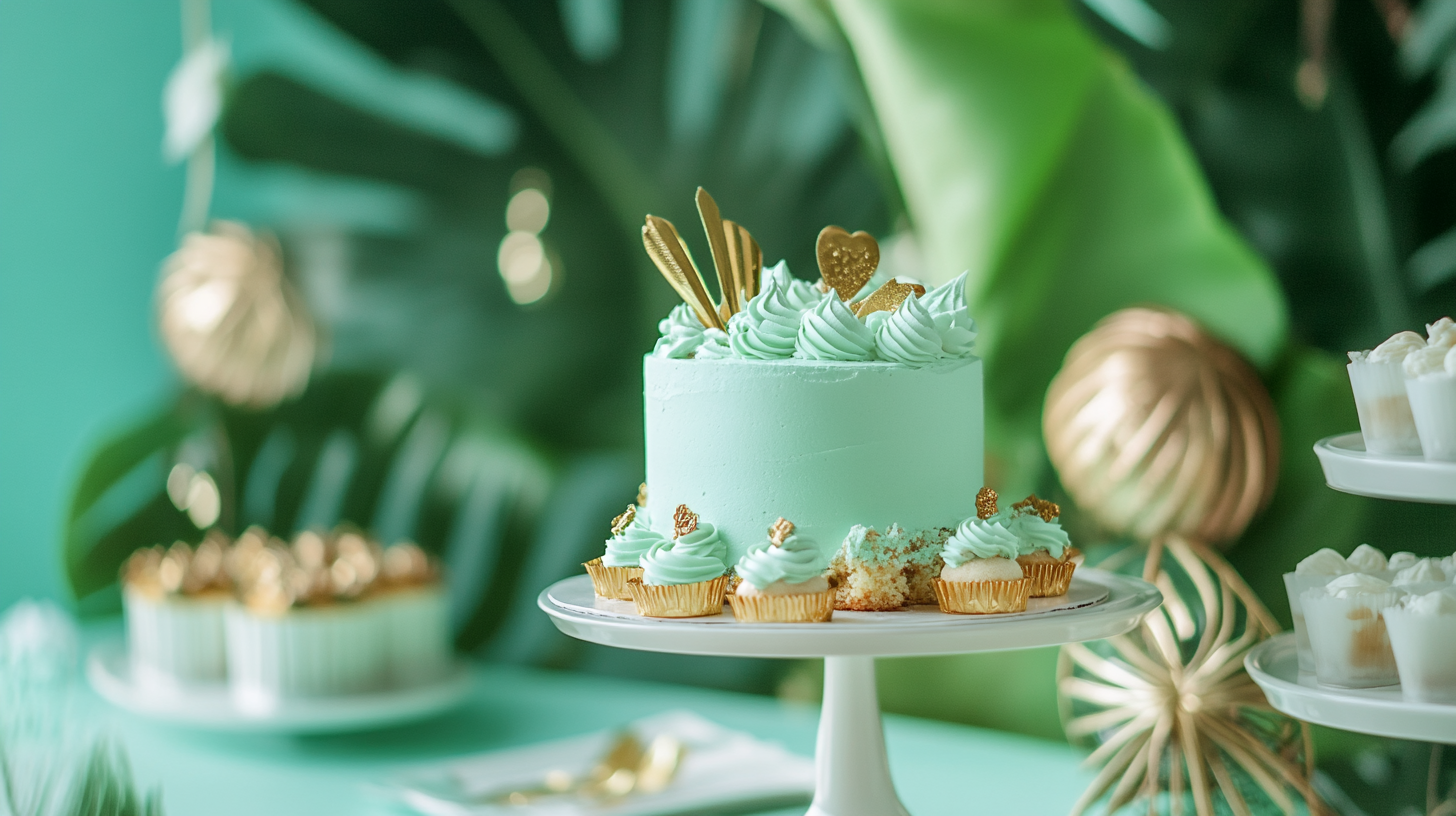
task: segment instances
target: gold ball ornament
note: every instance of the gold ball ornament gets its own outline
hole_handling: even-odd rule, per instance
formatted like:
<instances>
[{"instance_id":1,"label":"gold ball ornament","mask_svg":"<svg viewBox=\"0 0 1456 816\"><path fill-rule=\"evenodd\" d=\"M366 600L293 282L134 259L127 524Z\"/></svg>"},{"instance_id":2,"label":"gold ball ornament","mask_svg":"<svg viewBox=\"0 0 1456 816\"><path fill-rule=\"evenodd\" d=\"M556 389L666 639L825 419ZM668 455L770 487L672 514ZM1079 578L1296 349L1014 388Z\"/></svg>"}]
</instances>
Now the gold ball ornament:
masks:
<instances>
[{"instance_id":1,"label":"gold ball ornament","mask_svg":"<svg viewBox=\"0 0 1456 816\"><path fill-rule=\"evenodd\" d=\"M182 374L197 387L235 405L257 408L269 407L302 391L308 381L317 345L315 326L300 295L284 276L280 247L270 235L256 235L244 225L233 222L215 222L207 233L191 232L164 264L157 294L159 329L165 345Z\"/></svg>"},{"instance_id":2,"label":"gold ball ornament","mask_svg":"<svg viewBox=\"0 0 1456 816\"><path fill-rule=\"evenodd\" d=\"M1221 542L1236 538L1272 495L1278 472L1279 434L1277 415L1263 383L1242 357L1180 313L1150 308L1128 308L1108 316L1073 345L1047 393L1042 425L1049 455L1063 485L1076 504L1111 531L1149 541L1172 533L1198 541Z\"/></svg>"}]
</instances>

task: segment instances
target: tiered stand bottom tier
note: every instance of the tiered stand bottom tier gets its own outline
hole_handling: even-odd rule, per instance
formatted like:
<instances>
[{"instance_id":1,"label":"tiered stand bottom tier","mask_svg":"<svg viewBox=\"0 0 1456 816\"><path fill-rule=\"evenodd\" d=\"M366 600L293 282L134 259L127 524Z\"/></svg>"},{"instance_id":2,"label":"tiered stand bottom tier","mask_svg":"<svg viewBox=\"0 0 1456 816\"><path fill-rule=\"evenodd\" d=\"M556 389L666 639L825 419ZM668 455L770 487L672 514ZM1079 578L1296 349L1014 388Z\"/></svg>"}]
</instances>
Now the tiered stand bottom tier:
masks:
<instances>
[{"instance_id":1,"label":"tiered stand bottom tier","mask_svg":"<svg viewBox=\"0 0 1456 816\"><path fill-rule=\"evenodd\" d=\"M573 602L590 592L590 578L584 575L560 581L542 592L537 602L562 632L576 638L619 648L697 655L768 658L825 658L825 689L816 749L816 792L808 816L908 816L891 782L877 698L873 659L878 656L929 656L1033 648L1105 638L1132 630L1163 600L1156 588L1142 581L1096 570L1078 570L1073 581L1084 587L1105 589L1107 599L1093 606L1018 617L970 616L925 616L908 613L861 616L840 615L830 624L756 624L736 622L711 623L608 616L585 611Z\"/></svg>"}]
</instances>

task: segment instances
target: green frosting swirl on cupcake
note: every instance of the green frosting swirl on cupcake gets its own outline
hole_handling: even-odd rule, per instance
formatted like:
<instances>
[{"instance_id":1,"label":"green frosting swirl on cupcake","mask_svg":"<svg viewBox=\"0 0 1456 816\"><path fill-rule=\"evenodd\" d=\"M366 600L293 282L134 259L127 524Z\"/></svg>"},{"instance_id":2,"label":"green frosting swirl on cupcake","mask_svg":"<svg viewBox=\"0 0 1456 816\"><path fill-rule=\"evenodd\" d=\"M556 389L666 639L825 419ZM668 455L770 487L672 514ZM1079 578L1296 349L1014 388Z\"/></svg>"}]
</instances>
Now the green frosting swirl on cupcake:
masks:
<instances>
[{"instance_id":1,"label":"green frosting swirl on cupcake","mask_svg":"<svg viewBox=\"0 0 1456 816\"><path fill-rule=\"evenodd\" d=\"M727 543L721 538L713 524L700 522L693 531L676 539L677 546L701 550L710 554L726 564L728 553Z\"/></svg>"},{"instance_id":2,"label":"green frosting swirl on cupcake","mask_svg":"<svg viewBox=\"0 0 1456 816\"><path fill-rule=\"evenodd\" d=\"M802 313L785 302L783 291L776 281L770 280L765 288L750 300L745 310L732 316L729 325L730 345L737 355L745 359L767 360L787 358L793 356Z\"/></svg>"},{"instance_id":3,"label":"green frosting swirl on cupcake","mask_svg":"<svg viewBox=\"0 0 1456 816\"><path fill-rule=\"evenodd\" d=\"M726 569L723 559L716 554L716 544L722 544L717 539L688 542L688 535L673 541L664 540L654 545L639 560L644 571L642 583L654 585L680 585L708 581L723 575Z\"/></svg>"},{"instance_id":4,"label":"green frosting swirl on cupcake","mask_svg":"<svg viewBox=\"0 0 1456 816\"><path fill-rule=\"evenodd\" d=\"M840 299L836 291L831 289L813 309L805 313L799 327L794 356L803 359L833 361L865 361L873 359L875 354L875 336L866 325L860 321Z\"/></svg>"},{"instance_id":5,"label":"green frosting swirl on cupcake","mask_svg":"<svg viewBox=\"0 0 1456 816\"><path fill-rule=\"evenodd\" d=\"M1070 545L1070 539L1058 520L1047 521L1034 513L1021 513L1011 520L1009 527L1019 540L1020 555L1028 555L1039 550L1047 551L1052 557L1060 559L1065 551Z\"/></svg>"},{"instance_id":6,"label":"green frosting swirl on cupcake","mask_svg":"<svg viewBox=\"0 0 1456 816\"><path fill-rule=\"evenodd\" d=\"M999 557L1014 559L1020 554L1019 537L1007 527L1005 516L999 513L988 519L972 518L962 523L945 544L941 554L946 565L953 568L958 567L973 559Z\"/></svg>"},{"instance_id":7,"label":"green frosting swirl on cupcake","mask_svg":"<svg viewBox=\"0 0 1456 816\"><path fill-rule=\"evenodd\" d=\"M638 512L625 530L606 541L606 549L602 559L603 566L612 567L638 567L641 558L653 546L667 541L666 537L650 528L643 518L645 514Z\"/></svg>"},{"instance_id":8,"label":"green frosting swirl on cupcake","mask_svg":"<svg viewBox=\"0 0 1456 816\"><path fill-rule=\"evenodd\" d=\"M751 549L741 558L736 567L737 572L744 581L760 590L778 581L794 584L803 583L823 574L827 566L816 545L812 541L790 534L778 547L767 541L762 542Z\"/></svg>"}]
</instances>

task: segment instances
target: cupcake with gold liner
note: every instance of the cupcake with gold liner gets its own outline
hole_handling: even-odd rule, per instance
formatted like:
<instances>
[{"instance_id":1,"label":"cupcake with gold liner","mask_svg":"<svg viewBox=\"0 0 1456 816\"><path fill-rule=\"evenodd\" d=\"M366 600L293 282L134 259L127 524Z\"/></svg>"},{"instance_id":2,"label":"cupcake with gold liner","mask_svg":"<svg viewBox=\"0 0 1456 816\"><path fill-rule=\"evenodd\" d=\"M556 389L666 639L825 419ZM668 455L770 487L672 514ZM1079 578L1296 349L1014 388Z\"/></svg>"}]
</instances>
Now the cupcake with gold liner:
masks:
<instances>
[{"instance_id":1,"label":"cupcake with gold liner","mask_svg":"<svg viewBox=\"0 0 1456 816\"><path fill-rule=\"evenodd\" d=\"M674 540L658 542L641 558L642 578L628 580L627 587L640 615L675 618L721 615L728 579L722 554L727 548L711 524L698 524L698 517L684 505L679 505L674 515Z\"/></svg>"},{"instance_id":2,"label":"cupcake with gold liner","mask_svg":"<svg viewBox=\"0 0 1456 816\"><path fill-rule=\"evenodd\" d=\"M260 547L252 545L233 561L241 604L231 607L225 617L230 688L237 706L247 711L267 712L286 699L359 693L379 688L388 681L388 631L381 606L369 600L379 572L372 548L345 546L342 555L336 542L314 532L301 533L290 547L274 537Z\"/></svg>"},{"instance_id":3,"label":"cupcake with gold liner","mask_svg":"<svg viewBox=\"0 0 1456 816\"><path fill-rule=\"evenodd\" d=\"M358 558L362 571L365 552L377 558L379 576L366 603L376 606L384 629L386 673L391 684L398 687L422 684L439 678L448 672L453 662L453 646L450 629L448 593L437 562L411 541L399 542L384 548L357 532L346 531L338 535L338 558Z\"/></svg>"},{"instance_id":4,"label":"cupcake with gold liner","mask_svg":"<svg viewBox=\"0 0 1456 816\"><path fill-rule=\"evenodd\" d=\"M1014 505L1008 527L1019 539L1019 554L1017 558L1025 576L1032 581L1030 597L1054 597L1066 594L1077 563L1073 558L1074 552L1067 534L1058 520L1060 510L1057 504L1032 496Z\"/></svg>"},{"instance_id":5,"label":"cupcake with gold liner","mask_svg":"<svg viewBox=\"0 0 1456 816\"><path fill-rule=\"evenodd\" d=\"M612 537L607 540L604 555L585 563L585 567L592 580L595 593L600 597L624 600L632 600L627 588L628 580L642 578L640 559L655 545L666 541L665 537L651 529L638 506L629 505L625 511L613 519L611 527Z\"/></svg>"},{"instance_id":6,"label":"cupcake with gold liner","mask_svg":"<svg viewBox=\"0 0 1456 816\"><path fill-rule=\"evenodd\" d=\"M735 618L747 622L774 622L795 623L828 622L832 618L836 591L825 574L828 564L821 556L817 544L794 534L794 525L781 517L770 529L768 540L749 550L737 564L735 569L742 580L729 599Z\"/></svg>"},{"instance_id":7,"label":"cupcake with gold liner","mask_svg":"<svg viewBox=\"0 0 1456 816\"><path fill-rule=\"evenodd\" d=\"M984 487L977 498L978 515L963 522L947 541L941 553L945 565L939 577L931 583L942 612L961 614L999 614L1025 611L1032 585L1031 579L1024 577L1022 568L1016 560L1020 551L1018 536L1009 529L1006 514L996 512L994 491Z\"/></svg>"},{"instance_id":8,"label":"cupcake with gold liner","mask_svg":"<svg viewBox=\"0 0 1456 816\"><path fill-rule=\"evenodd\" d=\"M137 551L124 564L121 577L129 656L136 681L143 686L166 688L195 683L221 681L227 672L223 613L231 603L230 582L224 567L227 539L214 530L195 549L180 541L165 549L157 545Z\"/></svg>"}]
</instances>

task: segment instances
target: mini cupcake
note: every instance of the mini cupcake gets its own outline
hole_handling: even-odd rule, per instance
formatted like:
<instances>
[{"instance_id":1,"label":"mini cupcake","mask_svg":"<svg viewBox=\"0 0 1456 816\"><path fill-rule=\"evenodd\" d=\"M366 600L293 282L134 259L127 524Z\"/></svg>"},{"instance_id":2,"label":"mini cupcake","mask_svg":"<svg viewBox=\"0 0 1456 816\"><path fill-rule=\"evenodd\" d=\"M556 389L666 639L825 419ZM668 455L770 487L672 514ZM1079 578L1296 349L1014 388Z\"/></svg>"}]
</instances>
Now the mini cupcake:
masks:
<instances>
[{"instance_id":1,"label":"mini cupcake","mask_svg":"<svg viewBox=\"0 0 1456 816\"><path fill-rule=\"evenodd\" d=\"M1025 610L1032 583L1016 560L1020 551L1018 536L1007 527L1008 518L995 512L995 492L984 488L977 497L978 516L965 521L947 541L941 553L945 566L933 586L942 612L961 614L986 614L1020 612Z\"/></svg>"},{"instance_id":2,"label":"mini cupcake","mask_svg":"<svg viewBox=\"0 0 1456 816\"><path fill-rule=\"evenodd\" d=\"M1385 608L1383 615L1398 671L1403 695L1408 699L1424 702L1456 703L1456 650L1450 647L1456 640L1456 598L1444 591L1435 591L1422 595L1408 596L1401 605Z\"/></svg>"},{"instance_id":3,"label":"mini cupcake","mask_svg":"<svg viewBox=\"0 0 1456 816\"><path fill-rule=\"evenodd\" d=\"M1391 583L1409 595L1422 595L1448 586L1448 576L1437 559L1425 558L1396 571ZM1392 556L1391 564L1395 565L1395 560Z\"/></svg>"},{"instance_id":4,"label":"mini cupcake","mask_svg":"<svg viewBox=\"0 0 1456 816\"><path fill-rule=\"evenodd\" d=\"M1404 362L1409 353L1426 348L1426 342L1418 333L1399 332L1369 352L1350 352L1348 370L1365 445L1367 451L1384 454L1421 454L1421 446L1406 390Z\"/></svg>"},{"instance_id":5,"label":"mini cupcake","mask_svg":"<svg viewBox=\"0 0 1456 816\"><path fill-rule=\"evenodd\" d=\"M1456 461L1456 349L1430 346L1407 356L1403 364L1407 397L1422 452L1427 460Z\"/></svg>"},{"instance_id":6,"label":"mini cupcake","mask_svg":"<svg viewBox=\"0 0 1456 816\"><path fill-rule=\"evenodd\" d=\"M1019 539L1019 554L1016 560L1031 583L1030 597L1054 597L1066 594L1076 565L1071 559L1069 537L1058 522L1059 508L1055 503L1042 500L1033 495L1013 506L1013 515L1008 527Z\"/></svg>"},{"instance_id":7,"label":"mini cupcake","mask_svg":"<svg viewBox=\"0 0 1456 816\"><path fill-rule=\"evenodd\" d=\"M367 603L376 605L384 628L386 673L390 684L399 687L421 684L438 679L448 673L453 661L448 592L437 563L412 542L400 542L383 549L379 554L380 576ZM339 536L338 549L340 558L366 547L373 552L378 546L356 534L345 533Z\"/></svg>"},{"instance_id":8,"label":"mini cupcake","mask_svg":"<svg viewBox=\"0 0 1456 816\"><path fill-rule=\"evenodd\" d=\"M729 599L736 619L748 622L829 622L833 616L835 591L825 574L828 565L820 555L816 543L793 534L795 525L781 517L770 529L768 540L749 550L737 564L735 569L742 580Z\"/></svg>"},{"instance_id":9,"label":"mini cupcake","mask_svg":"<svg viewBox=\"0 0 1456 816\"><path fill-rule=\"evenodd\" d=\"M1382 578L1390 577L1388 572L1389 564L1386 556L1382 551L1367 544L1360 544L1346 559L1347 564L1351 567L1351 571Z\"/></svg>"},{"instance_id":10,"label":"mini cupcake","mask_svg":"<svg viewBox=\"0 0 1456 816\"><path fill-rule=\"evenodd\" d=\"M604 555L584 564L592 580L595 593L601 597L623 600L632 600L626 585L630 579L643 577L640 558L655 545L667 541L664 536L652 530L646 521L645 515L637 506L629 505L625 511L612 520L612 537L607 540Z\"/></svg>"},{"instance_id":11,"label":"mini cupcake","mask_svg":"<svg viewBox=\"0 0 1456 816\"><path fill-rule=\"evenodd\" d=\"M231 607L225 615L230 683L235 702L245 711L264 712L274 708L284 699L350 694L376 689L387 683L387 636L378 605L365 601L378 570L361 569L354 558L339 558L321 535L311 532L300 534L291 548L275 539L239 558L235 566L241 605Z\"/></svg>"},{"instance_id":12,"label":"mini cupcake","mask_svg":"<svg viewBox=\"0 0 1456 816\"><path fill-rule=\"evenodd\" d=\"M231 602L228 577L224 569L226 538L213 531L194 549L180 541L168 548L150 547L132 554L122 569L123 604L130 662L139 685L166 688L189 684L223 681L226 674L226 656L224 634L224 611Z\"/></svg>"},{"instance_id":13,"label":"mini cupcake","mask_svg":"<svg viewBox=\"0 0 1456 816\"><path fill-rule=\"evenodd\" d=\"M1336 578L1323 587L1306 590L1301 599L1315 663L1316 676L1320 684L1348 688L1374 687L1398 683L1395 661L1381 611L1400 602L1403 593L1382 580L1365 574L1354 573Z\"/></svg>"},{"instance_id":14,"label":"mini cupcake","mask_svg":"<svg viewBox=\"0 0 1456 816\"><path fill-rule=\"evenodd\" d=\"M1301 596L1306 590L1322 588L1335 578L1355 571L1345 558L1333 549L1323 548L1300 561L1293 572L1287 573L1283 576L1292 614L1300 672L1314 673L1315 666L1301 600Z\"/></svg>"},{"instance_id":15,"label":"mini cupcake","mask_svg":"<svg viewBox=\"0 0 1456 816\"><path fill-rule=\"evenodd\" d=\"M629 580L627 587L640 615L654 617L695 617L721 614L728 580L722 553L726 553L726 546L711 524L698 524L698 516L680 504L674 514L674 540L658 542L641 557L642 577Z\"/></svg>"}]
</instances>

